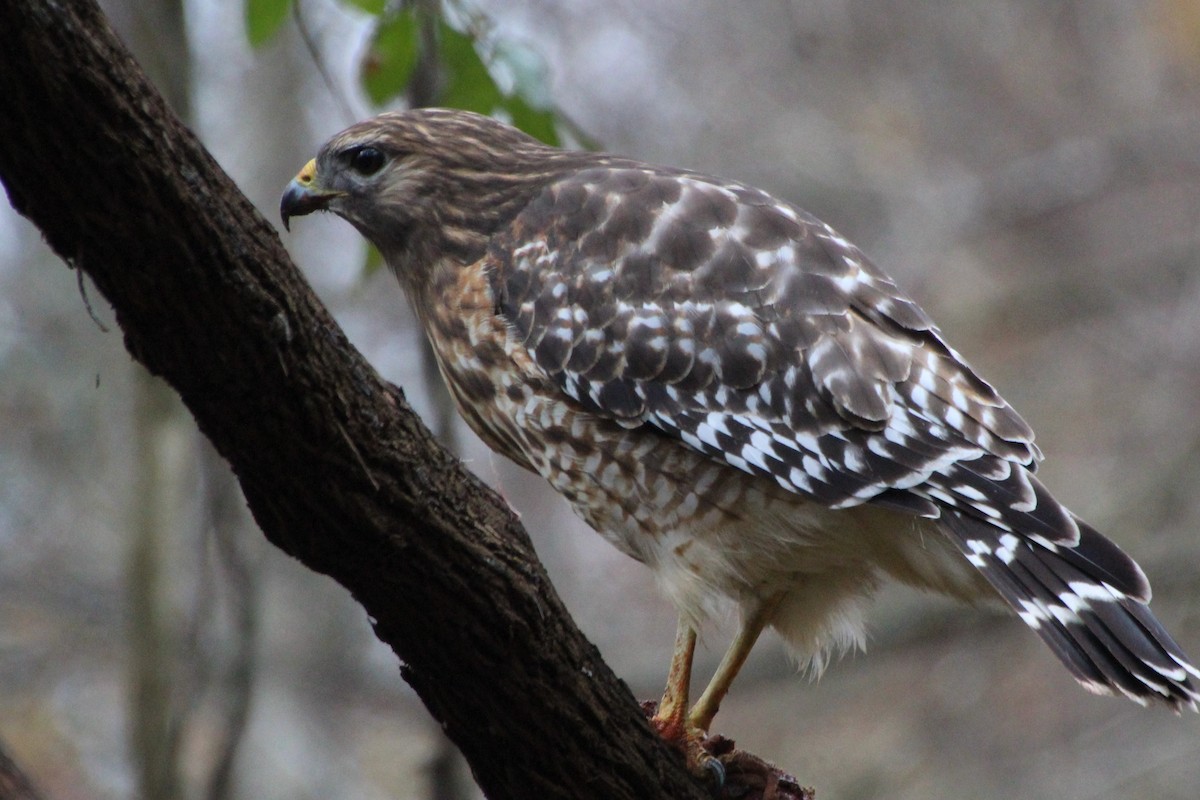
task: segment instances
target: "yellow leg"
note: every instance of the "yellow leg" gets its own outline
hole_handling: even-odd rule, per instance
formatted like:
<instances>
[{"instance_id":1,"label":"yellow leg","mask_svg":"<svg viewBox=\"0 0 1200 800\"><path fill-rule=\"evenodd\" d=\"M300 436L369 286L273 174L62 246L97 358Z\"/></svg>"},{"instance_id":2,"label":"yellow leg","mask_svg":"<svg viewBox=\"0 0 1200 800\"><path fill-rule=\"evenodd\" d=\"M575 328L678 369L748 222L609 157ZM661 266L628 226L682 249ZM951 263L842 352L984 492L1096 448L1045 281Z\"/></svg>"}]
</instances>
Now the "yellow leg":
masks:
<instances>
[{"instance_id":1,"label":"yellow leg","mask_svg":"<svg viewBox=\"0 0 1200 800\"><path fill-rule=\"evenodd\" d=\"M686 738L686 722L692 666L697 633L681 615L678 620L676 637L673 655L665 691L652 722L654 726L668 742L683 743Z\"/></svg>"},{"instance_id":2,"label":"yellow leg","mask_svg":"<svg viewBox=\"0 0 1200 800\"><path fill-rule=\"evenodd\" d=\"M746 618L724 655L721 662L708 685L689 713L686 724L688 728L698 729L707 733L720 705L762 631L771 618L783 595L779 593L766 600Z\"/></svg>"}]
</instances>

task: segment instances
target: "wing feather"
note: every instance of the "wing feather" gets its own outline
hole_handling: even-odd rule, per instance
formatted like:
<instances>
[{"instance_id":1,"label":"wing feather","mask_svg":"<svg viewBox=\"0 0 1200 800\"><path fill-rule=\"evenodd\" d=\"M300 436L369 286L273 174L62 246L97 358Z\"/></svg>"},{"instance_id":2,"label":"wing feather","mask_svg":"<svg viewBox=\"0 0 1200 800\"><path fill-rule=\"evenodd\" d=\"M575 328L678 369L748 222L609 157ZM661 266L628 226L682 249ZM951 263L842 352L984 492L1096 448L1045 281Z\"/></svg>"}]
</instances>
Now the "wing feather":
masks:
<instances>
[{"instance_id":1,"label":"wing feather","mask_svg":"<svg viewBox=\"0 0 1200 800\"><path fill-rule=\"evenodd\" d=\"M492 283L498 307L541 366L581 407L630 427L648 425L740 470L771 477L785 487L835 508L874 502L932 513L939 505L954 508L1007 529L1029 528L1051 542L1075 542L1079 533L1071 519L1028 475L1040 457L1029 426L943 340L933 322L855 247L813 217L750 187L629 162L612 162L603 169L584 170L547 187L492 244Z\"/></svg>"}]
</instances>

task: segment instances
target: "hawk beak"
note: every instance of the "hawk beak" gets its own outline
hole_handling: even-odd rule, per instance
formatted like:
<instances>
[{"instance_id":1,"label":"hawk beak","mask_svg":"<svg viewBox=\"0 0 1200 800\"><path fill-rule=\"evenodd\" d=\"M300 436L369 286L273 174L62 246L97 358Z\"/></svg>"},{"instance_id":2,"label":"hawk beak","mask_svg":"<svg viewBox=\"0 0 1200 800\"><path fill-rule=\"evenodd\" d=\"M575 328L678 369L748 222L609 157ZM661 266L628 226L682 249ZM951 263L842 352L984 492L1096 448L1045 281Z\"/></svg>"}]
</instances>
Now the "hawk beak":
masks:
<instances>
[{"instance_id":1,"label":"hawk beak","mask_svg":"<svg viewBox=\"0 0 1200 800\"><path fill-rule=\"evenodd\" d=\"M317 183L316 159L311 159L288 185L281 199L280 212L285 228L290 231L290 217L301 216L320 210L325 210L331 200L342 195L343 193L322 188Z\"/></svg>"}]
</instances>

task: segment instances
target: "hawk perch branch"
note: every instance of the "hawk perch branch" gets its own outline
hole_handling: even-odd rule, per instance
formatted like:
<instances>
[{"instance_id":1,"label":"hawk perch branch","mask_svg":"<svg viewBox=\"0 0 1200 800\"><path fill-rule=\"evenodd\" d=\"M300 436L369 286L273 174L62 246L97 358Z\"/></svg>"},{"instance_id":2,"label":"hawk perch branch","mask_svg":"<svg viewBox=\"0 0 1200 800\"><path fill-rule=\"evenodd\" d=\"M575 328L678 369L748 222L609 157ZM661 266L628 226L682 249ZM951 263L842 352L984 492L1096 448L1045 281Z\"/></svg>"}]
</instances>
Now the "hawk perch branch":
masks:
<instances>
[{"instance_id":1,"label":"hawk perch branch","mask_svg":"<svg viewBox=\"0 0 1200 800\"><path fill-rule=\"evenodd\" d=\"M191 134L175 119L112 32L95 3L0 3L0 178L14 207L38 225L50 246L70 264L87 273L114 308L130 353L177 389L204 432L231 464L263 533L285 551L347 586L371 617L378 636L396 651L407 679L466 756L481 786L491 798L705 798L707 794L649 728L636 702L573 625L531 551L527 538L505 504L438 448L396 389L384 382L349 344L287 258L275 234Z\"/></svg>"}]
</instances>

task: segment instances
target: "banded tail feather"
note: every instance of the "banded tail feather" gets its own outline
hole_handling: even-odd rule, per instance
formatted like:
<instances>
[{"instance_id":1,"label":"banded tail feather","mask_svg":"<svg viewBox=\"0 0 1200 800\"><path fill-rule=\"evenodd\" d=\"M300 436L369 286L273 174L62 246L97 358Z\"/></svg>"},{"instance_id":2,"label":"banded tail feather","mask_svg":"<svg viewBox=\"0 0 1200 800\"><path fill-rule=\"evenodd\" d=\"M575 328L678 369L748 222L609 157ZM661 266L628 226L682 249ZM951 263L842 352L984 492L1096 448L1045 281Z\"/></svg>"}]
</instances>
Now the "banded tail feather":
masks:
<instances>
[{"instance_id":1,"label":"banded tail feather","mask_svg":"<svg viewBox=\"0 0 1200 800\"><path fill-rule=\"evenodd\" d=\"M1149 610L1150 587L1140 567L1116 545L1088 525L1076 519L1080 534L1077 545L1056 543L1040 537L1007 532L957 510L942 511L952 539L1021 618L1036 631L1078 681L1090 691L1101 694L1122 694L1144 706L1153 701L1165 702L1178 712L1188 708L1196 712L1200 693L1200 673Z\"/></svg>"}]
</instances>

